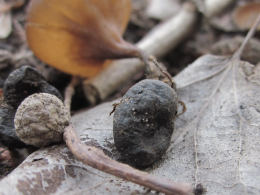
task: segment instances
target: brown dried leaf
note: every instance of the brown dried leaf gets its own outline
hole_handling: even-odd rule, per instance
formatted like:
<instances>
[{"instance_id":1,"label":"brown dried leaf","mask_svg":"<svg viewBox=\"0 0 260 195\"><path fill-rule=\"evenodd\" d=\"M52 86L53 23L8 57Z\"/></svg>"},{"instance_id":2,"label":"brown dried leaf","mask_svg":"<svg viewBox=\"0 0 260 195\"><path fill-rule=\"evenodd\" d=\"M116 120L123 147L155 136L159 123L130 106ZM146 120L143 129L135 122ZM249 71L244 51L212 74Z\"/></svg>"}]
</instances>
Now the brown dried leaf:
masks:
<instances>
[{"instance_id":1,"label":"brown dried leaf","mask_svg":"<svg viewBox=\"0 0 260 195\"><path fill-rule=\"evenodd\" d=\"M249 3L245 5L237 7L235 11L234 12L233 20L237 27L242 30L249 30L253 23L257 18L260 14L260 3L255 2L253 3ZM260 30L260 26L259 25L258 30Z\"/></svg>"},{"instance_id":2,"label":"brown dried leaf","mask_svg":"<svg viewBox=\"0 0 260 195\"><path fill-rule=\"evenodd\" d=\"M28 21L26 27L27 38L29 45L36 55L45 62L67 73L84 76L94 76L104 68L104 61L107 59L138 56L138 50L132 45L124 41L121 36L127 25L131 9L131 0L112 0L108 1L104 0L63 0L62 2L58 0L32 0L28 12Z\"/></svg>"}]
</instances>

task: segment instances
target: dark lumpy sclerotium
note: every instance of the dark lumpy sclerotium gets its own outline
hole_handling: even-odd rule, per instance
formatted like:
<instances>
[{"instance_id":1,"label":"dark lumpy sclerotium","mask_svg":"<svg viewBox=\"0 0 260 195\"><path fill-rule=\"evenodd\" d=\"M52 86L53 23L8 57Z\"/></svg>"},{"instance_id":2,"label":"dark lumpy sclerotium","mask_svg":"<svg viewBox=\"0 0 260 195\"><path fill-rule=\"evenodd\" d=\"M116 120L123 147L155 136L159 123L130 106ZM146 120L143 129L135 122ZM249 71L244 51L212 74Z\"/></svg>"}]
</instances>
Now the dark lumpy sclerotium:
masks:
<instances>
[{"instance_id":1,"label":"dark lumpy sclerotium","mask_svg":"<svg viewBox=\"0 0 260 195\"><path fill-rule=\"evenodd\" d=\"M156 161L159 160L166 151L170 144L171 137L174 129L174 122L177 110L177 94L169 85L157 80L146 79L136 84L128 90L128 91L123 97L121 103L117 106L114 114L113 127L113 132L115 145L121 156L123 161L133 166L140 168L145 168L151 165Z\"/></svg>"},{"instance_id":2,"label":"dark lumpy sclerotium","mask_svg":"<svg viewBox=\"0 0 260 195\"><path fill-rule=\"evenodd\" d=\"M16 148L22 148L27 146L17 137L17 136L15 132L14 122L14 118L16 110L12 107L11 106L2 104L1 106L0 104L0 145L2 144L6 146L11 149Z\"/></svg>"},{"instance_id":3,"label":"dark lumpy sclerotium","mask_svg":"<svg viewBox=\"0 0 260 195\"><path fill-rule=\"evenodd\" d=\"M62 100L63 99L59 91L53 86L48 83L45 79L37 70L30 66L26 65L25 65L11 72L5 81L3 89L3 93L4 97L6 103L14 107L15 108L17 108L22 101L27 97L35 93L47 93L52 94L56 96Z\"/></svg>"}]
</instances>

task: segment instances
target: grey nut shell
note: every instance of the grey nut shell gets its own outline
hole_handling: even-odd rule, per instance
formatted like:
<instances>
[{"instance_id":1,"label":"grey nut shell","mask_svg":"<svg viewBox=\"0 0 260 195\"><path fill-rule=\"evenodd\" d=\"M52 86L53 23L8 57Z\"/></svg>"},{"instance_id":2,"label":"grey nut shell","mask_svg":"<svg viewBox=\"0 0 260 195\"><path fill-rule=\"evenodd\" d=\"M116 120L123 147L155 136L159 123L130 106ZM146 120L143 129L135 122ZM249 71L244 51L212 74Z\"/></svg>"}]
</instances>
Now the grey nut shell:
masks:
<instances>
[{"instance_id":1,"label":"grey nut shell","mask_svg":"<svg viewBox=\"0 0 260 195\"><path fill-rule=\"evenodd\" d=\"M25 99L19 106L16 112L14 122L17 136L25 143L33 146L40 147L59 142L63 141L63 136L64 128L69 125L70 115L60 99L53 95L45 93L38 93L30 96Z\"/></svg>"},{"instance_id":2,"label":"grey nut shell","mask_svg":"<svg viewBox=\"0 0 260 195\"><path fill-rule=\"evenodd\" d=\"M156 80L146 79L136 84L131 88L128 91L123 97L121 103L117 106L114 114L113 127L114 142L117 149L120 153L123 161L133 166L140 168L144 168L149 166L161 158L169 146L174 127L174 122L177 109L177 94L173 89L163 82Z\"/></svg>"}]
</instances>

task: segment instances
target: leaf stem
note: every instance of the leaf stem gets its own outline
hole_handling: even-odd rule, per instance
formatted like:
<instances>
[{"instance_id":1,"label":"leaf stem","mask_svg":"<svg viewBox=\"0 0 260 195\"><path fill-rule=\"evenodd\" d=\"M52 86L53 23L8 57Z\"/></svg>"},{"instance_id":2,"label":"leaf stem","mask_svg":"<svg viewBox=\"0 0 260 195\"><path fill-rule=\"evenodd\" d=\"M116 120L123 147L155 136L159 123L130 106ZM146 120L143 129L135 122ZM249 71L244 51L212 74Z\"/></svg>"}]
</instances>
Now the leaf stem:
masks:
<instances>
[{"instance_id":1,"label":"leaf stem","mask_svg":"<svg viewBox=\"0 0 260 195\"><path fill-rule=\"evenodd\" d=\"M64 104L69 113L70 113L71 106L72 96L74 95L75 91L75 86L78 85L78 84L80 80L78 77L74 76L73 76L68 86L66 87L64 95Z\"/></svg>"},{"instance_id":2,"label":"leaf stem","mask_svg":"<svg viewBox=\"0 0 260 195\"><path fill-rule=\"evenodd\" d=\"M245 47L248 42L254 35L257 28L260 24L260 13L254 23L250 29L250 30L247 34L243 42L239 48L234 54L232 58L233 59L235 59L240 60L242 53L243 52Z\"/></svg>"},{"instance_id":3,"label":"leaf stem","mask_svg":"<svg viewBox=\"0 0 260 195\"><path fill-rule=\"evenodd\" d=\"M189 195L194 194L192 186L188 184L180 183L175 183L165 179L157 177L131 167L130 166L116 161L110 158L104 154L102 150L82 143L76 134L76 133L72 126L65 127L64 138L67 145L74 156L79 160L85 164L99 170L138 184L166 194L177 195Z\"/></svg>"}]
</instances>

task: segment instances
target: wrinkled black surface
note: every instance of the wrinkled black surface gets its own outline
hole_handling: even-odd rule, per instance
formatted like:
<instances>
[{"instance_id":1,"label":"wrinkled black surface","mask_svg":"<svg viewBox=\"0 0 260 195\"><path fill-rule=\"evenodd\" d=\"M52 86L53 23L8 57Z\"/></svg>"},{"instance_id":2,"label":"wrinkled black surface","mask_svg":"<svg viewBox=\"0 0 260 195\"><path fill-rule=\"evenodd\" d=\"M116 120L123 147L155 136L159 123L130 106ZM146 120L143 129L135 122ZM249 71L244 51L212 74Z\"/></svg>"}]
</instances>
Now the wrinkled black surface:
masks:
<instances>
[{"instance_id":1,"label":"wrinkled black surface","mask_svg":"<svg viewBox=\"0 0 260 195\"><path fill-rule=\"evenodd\" d=\"M4 98L6 102L7 103L15 108L17 108L22 101L28 96L34 93L47 93L55 95L59 98L62 99L62 97L58 90L54 87L48 83L46 81L42 75L33 68L29 66L22 66L21 68L17 69L11 73L5 81L3 91Z\"/></svg>"},{"instance_id":2,"label":"wrinkled black surface","mask_svg":"<svg viewBox=\"0 0 260 195\"><path fill-rule=\"evenodd\" d=\"M166 84L157 80L146 79L138 83L128 90L128 91L124 96L121 103L117 107L115 111L113 123L113 132L115 145L117 149L121 154L124 161L133 166L141 168L145 168L161 158L169 146L174 127L174 121L177 109L177 96L175 91Z\"/></svg>"},{"instance_id":3,"label":"wrinkled black surface","mask_svg":"<svg viewBox=\"0 0 260 195\"><path fill-rule=\"evenodd\" d=\"M0 88L4 88L3 87L4 82L2 78L0 76Z\"/></svg>"},{"instance_id":4,"label":"wrinkled black surface","mask_svg":"<svg viewBox=\"0 0 260 195\"><path fill-rule=\"evenodd\" d=\"M5 105L4 107L3 104L0 108L0 143L8 147L9 148L20 148L25 146L25 144L24 143L20 141L15 132L14 122L14 118L16 110L14 109L10 106Z\"/></svg>"}]
</instances>

